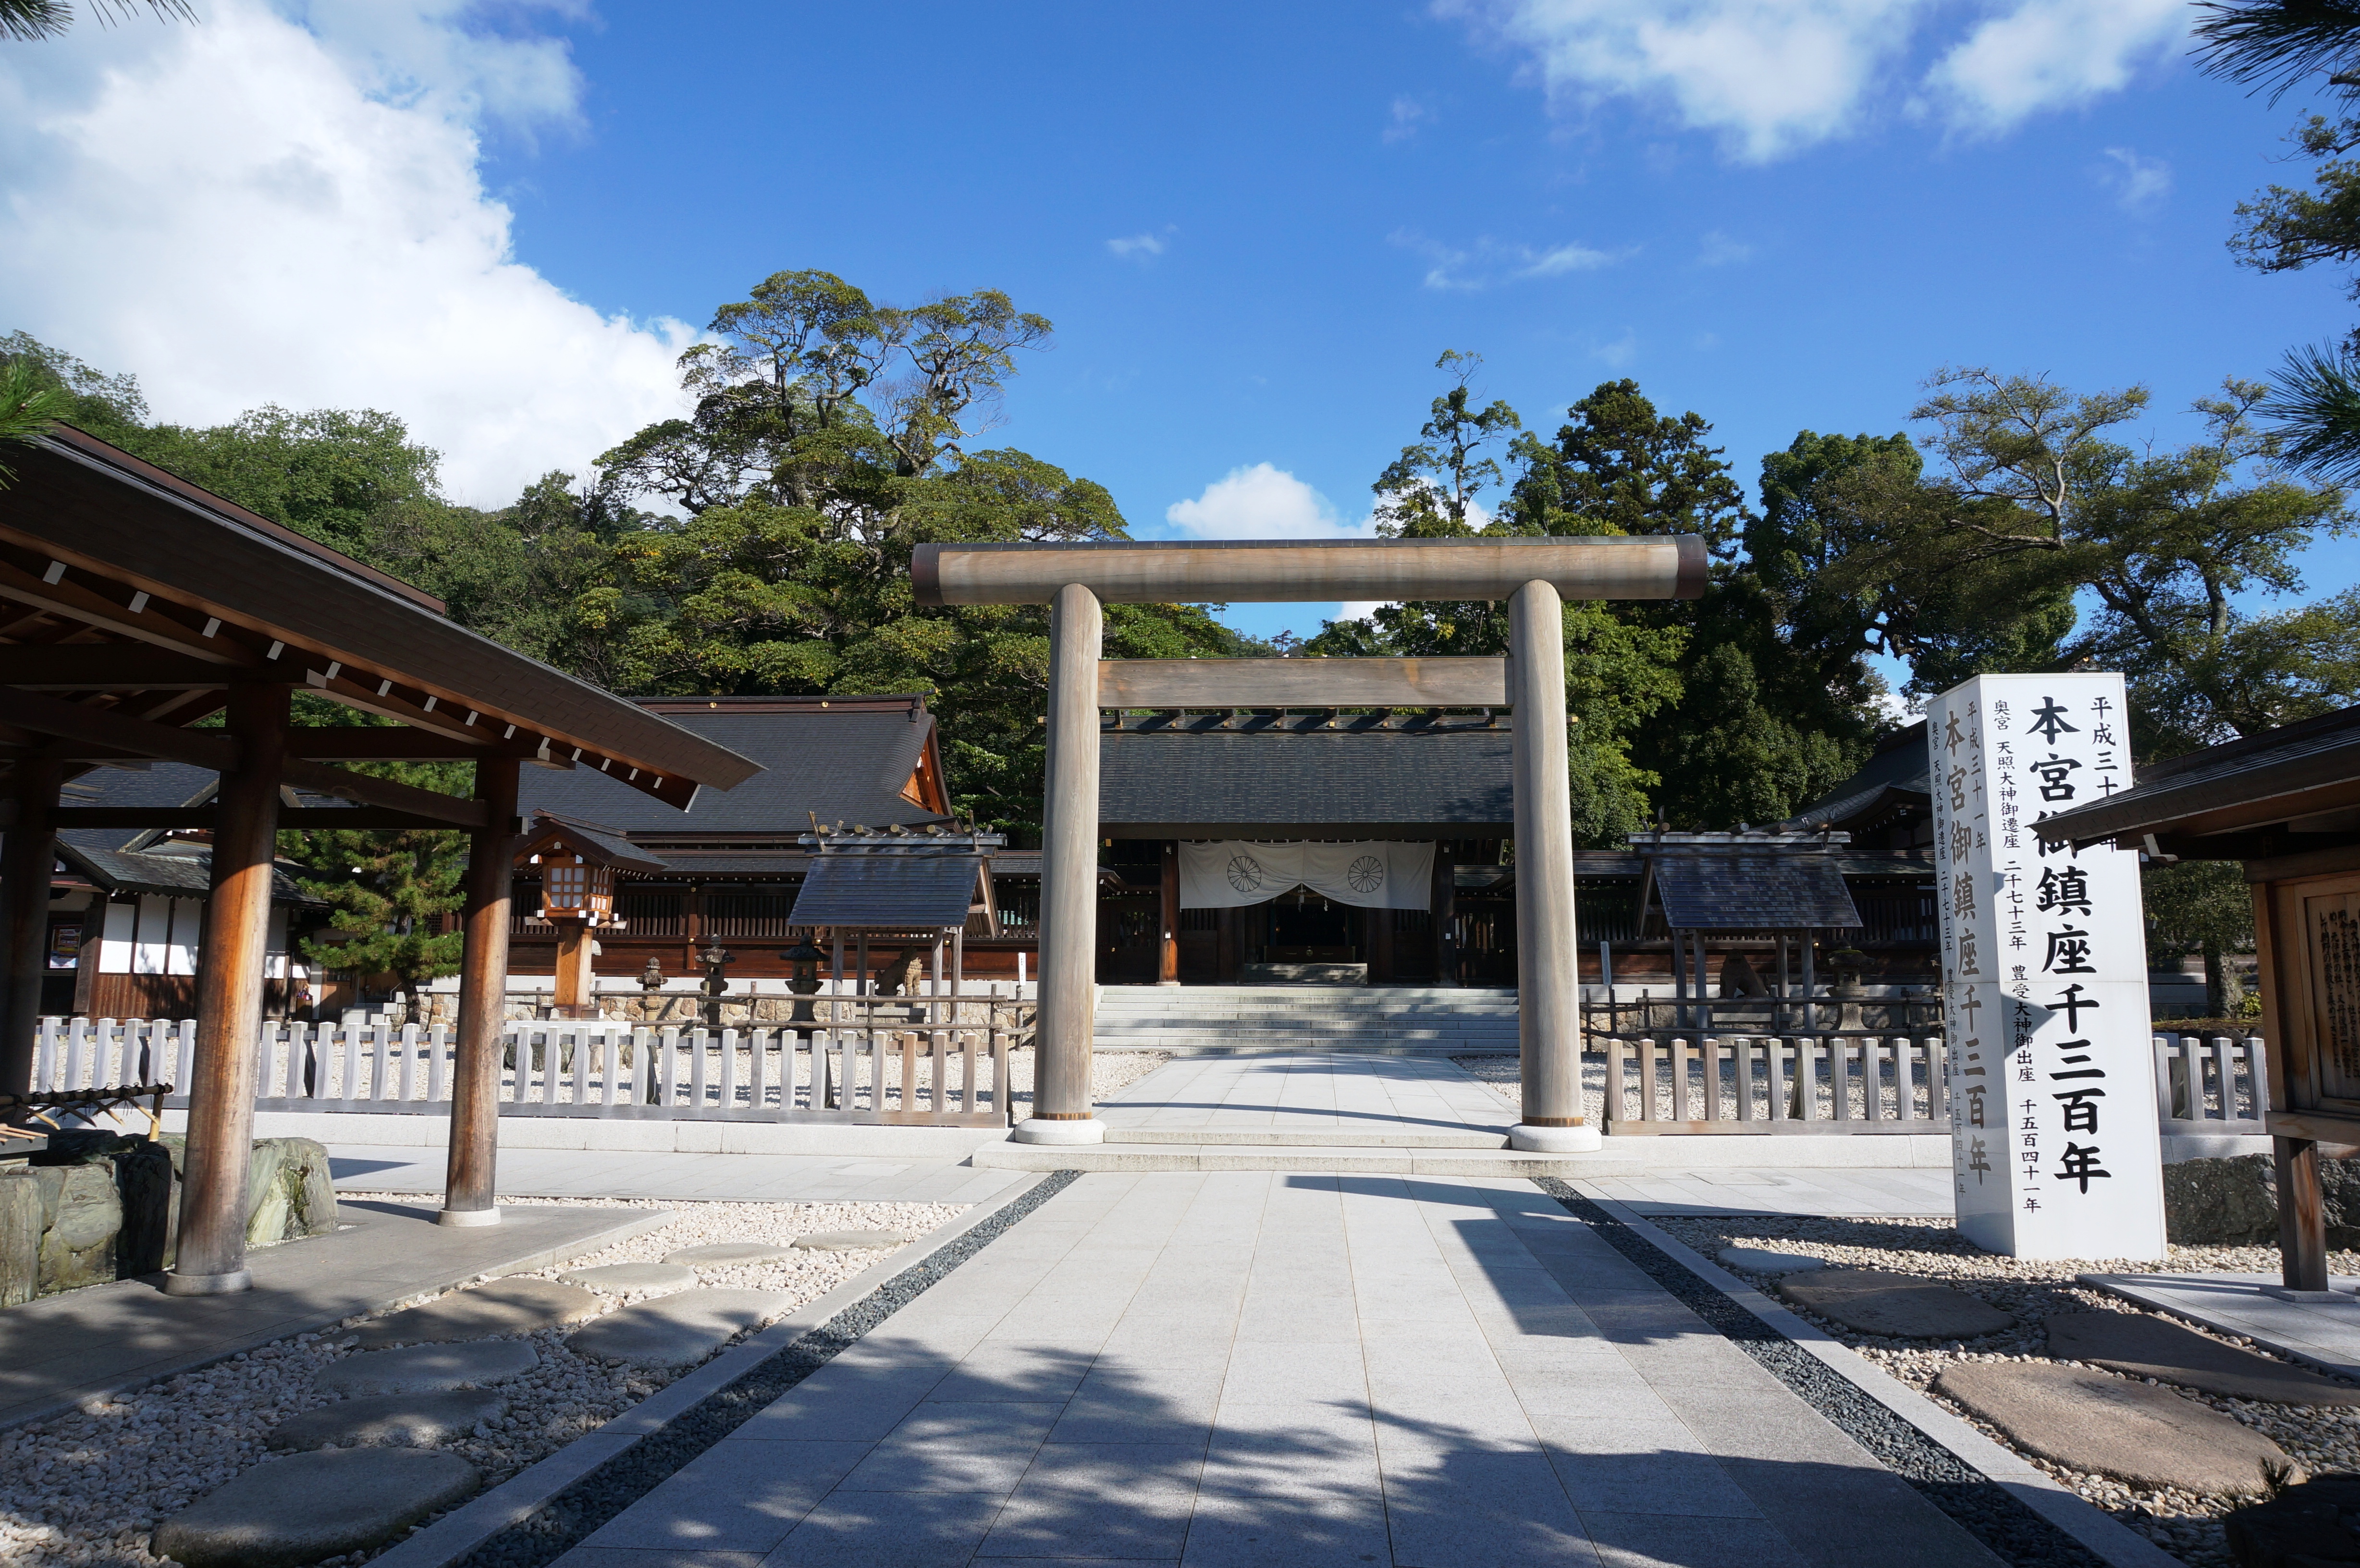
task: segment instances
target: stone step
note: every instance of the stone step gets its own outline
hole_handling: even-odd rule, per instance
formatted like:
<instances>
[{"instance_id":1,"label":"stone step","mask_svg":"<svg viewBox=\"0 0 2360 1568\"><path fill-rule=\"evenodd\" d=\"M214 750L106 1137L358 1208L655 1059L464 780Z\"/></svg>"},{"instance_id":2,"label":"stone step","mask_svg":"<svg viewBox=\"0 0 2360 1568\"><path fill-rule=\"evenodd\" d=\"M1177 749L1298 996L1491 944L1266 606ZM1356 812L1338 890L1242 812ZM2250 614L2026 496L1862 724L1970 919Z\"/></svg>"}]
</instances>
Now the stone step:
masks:
<instances>
[{"instance_id":1,"label":"stone step","mask_svg":"<svg viewBox=\"0 0 2360 1568\"><path fill-rule=\"evenodd\" d=\"M1622 1152L1553 1155L1505 1149L1442 1149L1361 1146L1327 1147L1307 1145L1252 1146L1236 1144L1042 1146L1004 1142L986 1145L973 1152L969 1163L978 1168L1044 1171L1069 1170L1089 1172L1282 1171L1357 1174L1502 1177L1557 1176L1567 1178L1629 1174L1644 1168L1635 1155Z\"/></svg>"},{"instance_id":2,"label":"stone step","mask_svg":"<svg viewBox=\"0 0 2360 1568\"><path fill-rule=\"evenodd\" d=\"M1105 1138L1108 1145L1181 1146L1201 1147L1213 1142L1224 1147L1311 1147L1380 1149L1498 1149L1507 1148L1507 1124L1495 1127L1470 1127L1460 1131L1439 1129L1372 1129L1349 1127L1328 1128L1168 1127L1109 1127Z\"/></svg>"}]
</instances>

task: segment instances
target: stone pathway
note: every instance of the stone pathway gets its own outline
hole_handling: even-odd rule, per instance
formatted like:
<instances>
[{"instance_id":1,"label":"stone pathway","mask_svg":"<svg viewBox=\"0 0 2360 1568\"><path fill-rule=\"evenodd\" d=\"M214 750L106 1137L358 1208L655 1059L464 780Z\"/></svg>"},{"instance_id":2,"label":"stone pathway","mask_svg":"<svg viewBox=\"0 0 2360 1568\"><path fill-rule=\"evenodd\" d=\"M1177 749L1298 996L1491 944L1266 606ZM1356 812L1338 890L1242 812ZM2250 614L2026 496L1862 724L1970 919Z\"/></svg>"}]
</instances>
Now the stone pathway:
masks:
<instances>
[{"instance_id":1,"label":"stone pathway","mask_svg":"<svg viewBox=\"0 0 2360 1568\"><path fill-rule=\"evenodd\" d=\"M567 1568L651 1568L655 1563L956 1565L1012 1557L1141 1564L1637 1565L1992 1568L1983 1548L1558 1205L1524 1181L1222 1172L1087 1175L561 1559Z\"/></svg>"},{"instance_id":2,"label":"stone pathway","mask_svg":"<svg viewBox=\"0 0 2360 1568\"><path fill-rule=\"evenodd\" d=\"M510 1209L500 1226L453 1229L434 1224L432 1207L346 1203L341 1206L347 1230L248 1253L257 1289L238 1295L190 1298L166 1297L151 1280L125 1280L49 1297L0 1312L0 1428L120 1390L475 1278L539 1268L661 1221L661 1211L557 1207Z\"/></svg>"},{"instance_id":3,"label":"stone pathway","mask_svg":"<svg viewBox=\"0 0 2360 1568\"><path fill-rule=\"evenodd\" d=\"M2049 1352L2059 1359L2082 1362L2135 1377L2153 1379L2223 1398L2288 1404L2347 1408L2360 1406L2360 1388L2338 1383L2307 1368L2275 1360L2198 1333L2180 1323L2141 1313L2105 1311L2051 1314L2043 1323Z\"/></svg>"},{"instance_id":4,"label":"stone pathway","mask_svg":"<svg viewBox=\"0 0 2360 1568\"><path fill-rule=\"evenodd\" d=\"M1334 1141L1364 1146L1458 1146L1471 1134L1503 1136L1515 1116L1493 1092L1445 1059L1322 1054L1183 1057L1168 1062L1098 1110L1112 1141L1230 1142L1248 1138L1295 1146Z\"/></svg>"},{"instance_id":5,"label":"stone pathway","mask_svg":"<svg viewBox=\"0 0 2360 1568\"><path fill-rule=\"evenodd\" d=\"M1933 1390L1994 1425L2019 1449L2073 1469L2114 1476L2145 1491L2174 1489L2202 1497L2267 1494L2272 1475L2295 1469L2286 1454L2265 1435L2171 1389L2086 1368L2034 1361L1963 1363L1948 1367L1934 1383Z\"/></svg>"}]
</instances>

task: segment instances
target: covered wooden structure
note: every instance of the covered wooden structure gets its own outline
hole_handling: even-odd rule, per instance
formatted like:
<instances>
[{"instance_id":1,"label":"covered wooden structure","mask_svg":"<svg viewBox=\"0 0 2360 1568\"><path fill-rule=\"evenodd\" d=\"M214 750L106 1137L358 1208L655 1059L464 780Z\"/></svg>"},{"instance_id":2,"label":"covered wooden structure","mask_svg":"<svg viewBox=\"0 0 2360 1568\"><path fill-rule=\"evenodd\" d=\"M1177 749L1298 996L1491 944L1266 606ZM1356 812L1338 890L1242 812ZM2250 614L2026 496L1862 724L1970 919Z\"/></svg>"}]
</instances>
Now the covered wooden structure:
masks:
<instances>
[{"instance_id":1,"label":"covered wooden structure","mask_svg":"<svg viewBox=\"0 0 2360 1568\"><path fill-rule=\"evenodd\" d=\"M471 833L457 1070L443 1221L493 1224L499 1055L519 765L595 768L675 808L748 777L756 765L652 713L448 622L435 599L69 428L8 454L16 480L0 495L0 779L6 792L0 907L5 939L0 1023L0 1093L28 1085L58 831L71 827L207 827L213 833L205 924L198 973L198 1030L173 1294L245 1290L245 1192L276 832L292 826L461 828ZM94 767L141 768L159 758L214 772L221 783L212 805L123 809L60 806L63 782ZM464 800L359 774L335 764L369 759L457 759L475 763L475 796ZM290 696L300 690L392 723L296 727ZM353 803L317 811L283 805L286 786Z\"/></svg>"},{"instance_id":2,"label":"covered wooden structure","mask_svg":"<svg viewBox=\"0 0 2360 1568\"><path fill-rule=\"evenodd\" d=\"M623 929L628 922L617 909L617 873L651 874L665 869L665 863L610 830L542 810L532 813L515 856L518 872L539 878L537 919L557 931L557 946L553 1018L596 1018L593 994L593 960L598 931Z\"/></svg>"},{"instance_id":3,"label":"covered wooden structure","mask_svg":"<svg viewBox=\"0 0 2360 1568\"><path fill-rule=\"evenodd\" d=\"M1712 1027L1710 937L1727 939L1732 957L1737 944L1775 947L1775 996L1780 1003L1800 1000L1794 1016L1775 1018L1777 1032L1816 1030L1813 999L1819 995L1816 958L1820 933L1858 928L1863 923L1834 854L1849 841L1839 833L1789 833L1765 829L1725 833L1682 833L1662 830L1631 834L1632 846L1643 856L1644 873L1639 898L1641 936L1666 935L1672 943L1676 1004L1681 1026L1709 1032Z\"/></svg>"},{"instance_id":4,"label":"covered wooden structure","mask_svg":"<svg viewBox=\"0 0 2360 1568\"><path fill-rule=\"evenodd\" d=\"M2035 831L2048 844L2112 842L2158 859L2240 861L2254 897L2265 1036L2270 1056L2268 1124L2276 1147L2284 1289L2303 1296L2328 1291L2319 1160L2322 1144L2360 1145L2360 707L2354 707L2259 735L2177 757L2147 768L2133 789L2038 822Z\"/></svg>"}]
</instances>

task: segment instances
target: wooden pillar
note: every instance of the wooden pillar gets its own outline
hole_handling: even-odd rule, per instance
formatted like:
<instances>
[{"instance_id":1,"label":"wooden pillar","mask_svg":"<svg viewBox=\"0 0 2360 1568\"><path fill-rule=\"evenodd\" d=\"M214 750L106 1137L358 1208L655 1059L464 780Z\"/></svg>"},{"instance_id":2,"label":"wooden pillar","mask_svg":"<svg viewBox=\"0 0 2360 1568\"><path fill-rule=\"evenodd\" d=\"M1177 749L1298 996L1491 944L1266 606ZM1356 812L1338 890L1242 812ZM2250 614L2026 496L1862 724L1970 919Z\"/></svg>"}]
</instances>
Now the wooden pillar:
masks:
<instances>
[{"instance_id":1,"label":"wooden pillar","mask_svg":"<svg viewBox=\"0 0 2360 1568\"><path fill-rule=\"evenodd\" d=\"M1156 983L1161 985L1179 985L1179 931L1181 918L1178 841L1163 842L1161 855L1160 943Z\"/></svg>"},{"instance_id":2,"label":"wooden pillar","mask_svg":"<svg viewBox=\"0 0 2360 1568\"><path fill-rule=\"evenodd\" d=\"M500 1083L519 765L515 757L486 757L476 762L475 798L486 805L488 822L472 833L465 877L466 897L444 1204L437 1221L446 1225L482 1226L499 1223L495 1195L498 1089Z\"/></svg>"},{"instance_id":3,"label":"wooden pillar","mask_svg":"<svg viewBox=\"0 0 2360 1568\"><path fill-rule=\"evenodd\" d=\"M281 772L290 705L289 689L281 684L234 686L227 703L226 727L239 746L236 770L221 777L207 909L197 975L198 1008L175 1266L164 1283L167 1294L188 1296L240 1292L253 1286L246 1263L246 1199Z\"/></svg>"},{"instance_id":4,"label":"wooden pillar","mask_svg":"<svg viewBox=\"0 0 2360 1568\"><path fill-rule=\"evenodd\" d=\"M4 991L0 991L0 1092L23 1093L31 1086L42 981L47 974L49 909L55 861L55 836L51 818L62 776L62 766L53 759L27 757L16 764L14 794L16 816L0 846L0 931L5 931Z\"/></svg>"},{"instance_id":5,"label":"wooden pillar","mask_svg":"<svg viewBox=\"0 0 2360 1568\"><path fill-rule=\"evenodd\" d=\"M1092 1116L1090 1062L1094 1031L1099 795L1098 664L1103 644L1103 612L1089 589L1070 583L1059 589L1052 606L1043 846L1043 859L1034 1109L1013 1136L1027 1142L1097 1143L1104 1128Z\"/></svg>"},{"instance_id":6,"label":"wooden pillar","mask_svg":"<svg viewBox=\"0 0 2360 1568\"><path fill-rule=\"evenodd\" d=\"M2323 1207L2318 1163L2318 1146L2314 1140L2279 1137L2273 1139L2278 1191L2283 1288L2289 1290L2323 1293L2330 1290L2325 1247Z\"/></svg>"},{"instance_id":7,"label":"wooden pillar","mask_svg":"<svg viewBox=\"0 0 2360 1568\"><path fill-rule=\"evenodd\" d=\"M1514 709L1513 741L1522 1116L1510 1138L1518 1149L1553 1152L1598 1148L1598 1132L1586 1125L1580 1073L1580 1028L1562 602L1552 583L1536 580L1518 588L1510 600L1510 697Z\"/></svg>"},{"instance_id":8,"label":"wooden pillar","mask_svg":"<svg viewBox=\"0 0 2360 1568\"><path fill-rule=\"evenodd\" d=\"M595 936L587 920L563 918L555 922L558 939L555 978L554 1003L560 1017L574 1017L563 1009L585 1007L592 1004Z\"/></svg>"}]
</instances>

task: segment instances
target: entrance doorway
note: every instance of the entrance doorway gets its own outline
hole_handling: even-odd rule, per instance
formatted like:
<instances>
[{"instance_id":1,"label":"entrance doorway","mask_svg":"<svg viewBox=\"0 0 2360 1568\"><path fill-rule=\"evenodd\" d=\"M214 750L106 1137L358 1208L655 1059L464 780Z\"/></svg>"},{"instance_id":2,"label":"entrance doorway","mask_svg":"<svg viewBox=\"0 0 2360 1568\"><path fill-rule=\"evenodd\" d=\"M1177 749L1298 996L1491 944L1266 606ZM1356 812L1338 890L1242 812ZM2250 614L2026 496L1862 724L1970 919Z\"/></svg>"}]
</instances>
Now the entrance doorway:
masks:
<instances>
[{"instance_id":1,"label":"entrance doorway","mask_svg":"<svg viewBox=\"0 0 2360 1568\"><path fill-rule=\"evenodd\" d=\"M1352 963L1365 960L1362 941L1364 921L1359 909L1335 903L1318 893L1299 887L1259 908L1264 918L1259 951L1249 961L1279 964Z\"/></svg>"}]
</instances>

